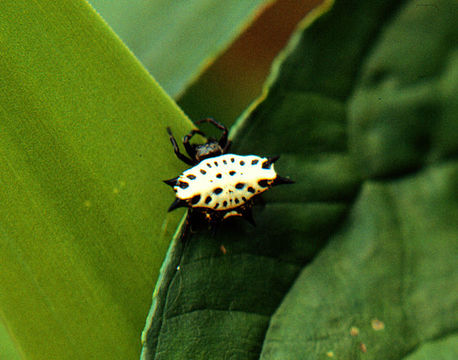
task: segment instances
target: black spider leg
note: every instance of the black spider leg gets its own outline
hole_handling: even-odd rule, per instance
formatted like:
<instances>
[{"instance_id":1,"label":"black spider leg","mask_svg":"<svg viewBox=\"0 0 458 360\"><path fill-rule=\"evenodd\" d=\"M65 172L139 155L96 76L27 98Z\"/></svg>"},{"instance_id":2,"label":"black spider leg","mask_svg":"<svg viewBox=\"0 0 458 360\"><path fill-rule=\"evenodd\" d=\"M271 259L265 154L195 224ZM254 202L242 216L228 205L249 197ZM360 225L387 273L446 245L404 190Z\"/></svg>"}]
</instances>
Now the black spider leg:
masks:
<instances>
[{"instance_id":1,"label":"black spider leg","mask_svg":"<svg viewBox=\"0 0 458 360\"><path fill-rule=\"evenodd\" d=\"M248 222L253 226L255 227L256 225L255 219L254 219L252 211L252 206L253 206L252 202L248 204L247 205L247 206L243 208L242 212L241 210L242 218L244 219Z\"/></svg>"},{"instance_id":2,"label":"black spider leg","mask_svg":"<svg viewBox=\"0 0 458 360\"><path fill-rule=\"evenodd\" d=\"M260 195L255 195L251 200L253 206L258 206L264 208L266 206L266 202L262 196L262 194L258 194Z\"/></svg>"},{"instance_id":3,"label":"black spider leg","mask_svg":"<svg viewBox=\"0 0 458 360\"><path fill-rule=\"evenodd\" d=\"M205 137L205 134L201 131L197 129L193 129L192 131L183 138L183 145L191 158L191 159L195 159L196 153L195 149L192 146L189 142L192 137L196 134L198 134L204 137Z\"/></svg>"},{"instance_id":4,"label":"black spider leg","mask_svg":"<svg viewBox=\"0 0 458 360\"><path fill-rule=\"evenodd\" d=\"M195 219L196 215L196 214L193 208L188 208L185 220L182 226L181 227L181 232L179 236L179 239L183 245L186 245L189 241L192 235L192 234L196 232L195 229L193 232L193 227L192 225Z\"/></svg>"},{"instance_id":5,"label":"black spider leg","mask_svg":"<svg viewBox=\"0 0 458 360\"><path fill-rule=\"evenodd\" d=\"M187 213L184 223L182 227L182 232L180 236L180 239L184 245L187 243L193 234L199 231L199 226L204 219L202 216L203 214L197 209L189 207Z\"/></svg>"},{"instance_id":6,"label":"black spider leg","mask_svg":"<svg viewBox=\"0 0 458 360\"><path fill-rule=\"evenodd\" d=\"M200 120L196 122L196 124L200 124L205 122L213 125L219 129L222 130L222 134L218 142L218 143L221 147L223 149L223 153L227 153L231 144L231 143L228 139L228 131L227 127L213 119L214 118L206 118Z\"/></svg>"},{"instance_id":7,"label":"black spider leg","mask_svg":"<svg viewBox=\"0 0 458 360\"><path fill-rule=\"evenodd\" d=\"M224 154L228 153L231 146L232 145L232 141L228 140L227 140L226 144L223 148L223 154Z\"/></svg>"},{"instance_id":8,"label":"black spider leg","mask_svg":"<svg viewBox=\"0 0 458 360\"><path fill-rule=\"evenodd\" d=\"M220 220L216 218L211 218L208 224L211 238L215 238L216 236L217 230L218 230L221 224L221 220Z\"/></svg>"},{"instance_id":9,"label":"black spider leg","mask_svg":"<svg viewBox=\"0 0 458 360\"><path fill-rule=\"evenodd\" d=\"M167 127L167 131L169 135L170 140L173 146L174 150L175 153L178 158L179 159L189 165L194 166L195 164L195 162L187 157L183 154L180 151L177 143L171 131L170 127Z\"/></svg>"}]
</instances>

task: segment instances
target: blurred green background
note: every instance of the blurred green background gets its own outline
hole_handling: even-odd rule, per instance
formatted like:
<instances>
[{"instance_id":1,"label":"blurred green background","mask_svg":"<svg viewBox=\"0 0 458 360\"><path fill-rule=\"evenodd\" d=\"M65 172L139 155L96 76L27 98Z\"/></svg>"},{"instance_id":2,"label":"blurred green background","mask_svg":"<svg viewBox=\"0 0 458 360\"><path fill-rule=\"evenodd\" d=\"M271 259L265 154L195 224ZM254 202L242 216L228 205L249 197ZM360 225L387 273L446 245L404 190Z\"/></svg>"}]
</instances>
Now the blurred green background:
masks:
<instances>
[{"instance_id":1,"label":"blurred green background","mask_svg":"<svg viewBox=\"0 0 458 360\"><path fill-rule=\"evenodd\" d=\"M273 61L286 44L297 25L311 9L320 4L321 0L278 0L260 12L255 20L230 46L223 54L217 58L191 86L187 89L183 95L178 97L178 104L192 120L196 120L210 116L230 126L254 99L261 95L262 87L269 73Z\"/></svg>"}]
</instances>

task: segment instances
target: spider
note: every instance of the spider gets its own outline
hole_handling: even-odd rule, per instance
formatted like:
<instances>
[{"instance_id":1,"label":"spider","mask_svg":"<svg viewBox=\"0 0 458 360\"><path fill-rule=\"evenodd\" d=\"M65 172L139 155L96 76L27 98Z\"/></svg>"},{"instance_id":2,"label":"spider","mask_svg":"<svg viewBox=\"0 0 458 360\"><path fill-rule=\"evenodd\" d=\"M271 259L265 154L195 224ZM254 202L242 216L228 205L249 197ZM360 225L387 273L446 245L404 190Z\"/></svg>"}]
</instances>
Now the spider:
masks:
<instances>
[{"instance_id":1,"label":"spider","mask_svg":"<svg viewBox=\"0 0 458 360\"><path fill-rule=\"evenodd\" d=\"M163 181L168 185L172 187L176 194L176 198L169 208L169 212L180 207L187 207L188 211L183 232L181 236L183 240L191 230L194 222L201 221L207 222L212 229L226 219L235 216L241 216L253 225L255 224L252 214L252 207L255 200L261 194L273 186L294 183L291 179L279 176L274 169L274 162L278 160L279 156L271 157L262 157L255 155L239 155L228 153L231 143L228 139L228 129L222 124L211 118L204 118L195 124L210 123L222 131L220 139L207 138L207 142L202 144L191 144L190 140L196 134L207 137L201 130L194 129L183 138L183 145L188 155L182 154L169 126L167 129L176 157L192 167L175 178Z\"/></svg>"}]
</instances>

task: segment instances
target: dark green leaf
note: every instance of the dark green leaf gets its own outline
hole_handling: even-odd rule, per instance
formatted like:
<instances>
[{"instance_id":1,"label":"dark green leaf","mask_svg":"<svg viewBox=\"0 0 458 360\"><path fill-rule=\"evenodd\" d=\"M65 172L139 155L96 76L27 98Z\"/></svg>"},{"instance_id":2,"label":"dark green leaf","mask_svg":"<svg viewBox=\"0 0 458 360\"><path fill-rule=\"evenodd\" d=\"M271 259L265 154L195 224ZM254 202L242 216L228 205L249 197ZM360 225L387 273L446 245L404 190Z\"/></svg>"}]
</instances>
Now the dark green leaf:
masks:
<instances>
[{"instance_id":1,"label":"dark green leaf","mask_svg":"<svg viewBox=\"0 0 458 360\"><path fill-rule=\"evenodd\" d=\"M454 15L458 7L451 1L442 1L432 8L419 6L418 2L407 3L386 25L362 65L359 80L355 84L354 94L348 103L349 141L350 151L366 181L344 225L332 236L333 240L314 262L304 269L273 318L263 346L262 359L292 359L319 358L331 351L337 358L398 359L422 343L455 331L458 320L457 293L449 290L456 286L456 248L457 228L454 219L458 209L456 194L458 167L451 159L457 150L457 116L449 114L456 109L457 76L457 49L450 40L458 36ZM377 320L381 320L385 328L377 331L372 324ZM359 328L359 335L351 337L351 327Z\"/></svg>"},{"instance_id":2,"label":"dark green leaf","mask_svg":"<svg viewBox=\"0 0 458 360\"><path fill-rule=\"evenodd\" d=\"M330 243L311 265L303 270L273 318L264 343L262 359L313 359L322 357L331 350L336 358L355 359L362 357L369 359L399 359L423 343L457 330L457 293L449 290L456 288L457 276L453 271L456 267L456 225L450 216L458 213L457 199L449 199L457 187L458 164L447 163L429 167L416 174L391 181L367 181L342 228L333 235ZM351 336L351 328L360 334ZM368 349L364 355L360 345Z\"/></svg>"},{"instance_id":3,"label":"dark green leaf","mask_svg":"<svg viewBox=\"0 0 458 360\"><path fill-rule=\"evenodd\" d=\"M331 10L293 38L285 55L281 57L264 96L248 117L235 128L234 147L237 152L282 156L275 166L280 174L296 180L296 184L272 189L266 196L266 205L257 209L255 217L259 225L255 228L235 220L222 226L214 238L207 234L195 235L183 251L178 243L165 268L149 326L144 358L208 359L213 358L252 359L310 359L342 358L399 359L424 344L456 331L458 311L456 289L456 250L458 201L457 196L457 75L458 68L456 4L453 0L443 0L430 7L416 1L402 3L397 1L372 2L354 0L337 2Z\"/></svg>"}]
</instances>

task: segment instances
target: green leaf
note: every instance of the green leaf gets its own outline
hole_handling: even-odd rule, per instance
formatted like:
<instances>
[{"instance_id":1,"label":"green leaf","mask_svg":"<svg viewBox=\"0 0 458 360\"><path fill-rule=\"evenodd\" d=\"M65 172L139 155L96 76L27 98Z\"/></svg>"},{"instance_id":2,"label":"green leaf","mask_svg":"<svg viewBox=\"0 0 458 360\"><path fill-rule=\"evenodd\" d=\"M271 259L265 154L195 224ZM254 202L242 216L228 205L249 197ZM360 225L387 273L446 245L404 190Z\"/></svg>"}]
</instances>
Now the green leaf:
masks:
<instances>
[{"instance_id":1,"label":"green leaf","mask_svg":"<svg viewBox=\"0 0 458 360\"><path fill-rule=\"evenodd\" d=\"M166 216L166 209L173 196L166 192L161 180L171 177L183 168L178 161L170 161L172 151L165 128L169 124L179 136L190 128L190 122L86 3L82 1L6 1L0 2L0 165L0 313L3 326L17 351L28 359L137 359L140 351L140 334L151 299L151 291L157 278L161 263L180 214Z\"/></svg>"},{"instance_id":2,"label":"green leaf","mask_svg":"<svg viewBox=\"0 0 458 360\"><path fill-rule=\"evenodd\" d=\"M458 320L457 293L449 290L456 287L456 247L457 229L453 214L458 213L458 204L456 196L458 165L456 161L458 124L456 115L458 82L458 48L452 40L457 37L456 2L444 0L431 9L415 1L408 2L388 19L361 65L361 72L348 104L349 149L365 179L359 195L342 227L334 234L328 247L300 275L272 319L264 344L261 359L282 359L287 353L289 359L317 358L330 350L337 358L398 359L422 344L456 331ZM359 335L351 337L350 327L359 328ZM373 324L378 320L385 324L382 331ZM339 17L339 6L332 12Z\"/></svg>"},{"instance_id":3,"label":"green leaf","mask_svg":"<svg viewBox=\"0 0 458 360\"><path fill-rule=\"evenodd\" d=\"M276 312L266 337L261 358L272 359L303 359L308 354L309 358L316 358L331 350L337 358L354 359L361 357L372 359L399 359L422 343L455 331L457 322L457 294L449 291L456 286L457 276L452 272L456 265L456 255L453 251L456 241L456 226L446 214L457 214L458 204L449 198L456 187L458 164L438 164L411 176L393 181L366 181L344 225L333 235L331 243L314 261L312 265L304 269ZM351 328L357 329L358 335L351 336ZM368 353L363 354L361 343Z\"/></svg>"},{"instance_id":4,"label":"green leaf","mask_svg":"<svg viewBox=\"0 0 458 360\"><path fill-rule=\"evenodd\" d=\"M0 353L4 359L13 360L19 360L23 358L23 356L20 351L20 349L11 337L11 335L5 325L5 322L2 315L2 317L0 320Z\"/></svg>"},{"instance_id":5,"label":"green leaf","mask_svg":"<svg viewBox=\"0 0 458 360\"><path fill-rule=\"evenodd\" d=\"M190 358L273 359L380 358L399 359L423 344L456 332L457 316L456 238L458 234L453 215L457 213L457 92L456 1L444 0L431 7L416 1L402 3L398 1L372 2L354 0L337 2L331 10L313 23L314 18L330 5L329 1L307 18L274 68L264 95L232 132L235 152L282 156L276 164L277 172L296 180L296 184L273 189L266 194L266 206L256 208L257 228L252 228L236 219L221 226L214 237L206 233L195 235L185 247L177 243L166 262L145 333L144 359Z\"/></svg>"},{"instance_id":6,"label":"green leaf","mask_svg":"<svg viewBox=\"0 0 458 360\"><path fill-rule=\"evenodd\" d=\"M191 81L211 62L213 57L225 48L253 19L263 6L267 5L271 0L227 0L223 1L205 0L194 0L180 1L158 0L151 1L137 0L90 0L90 2L100 13L168 93L174 97L178 96Z\"/></svg>"}]
</instances>

